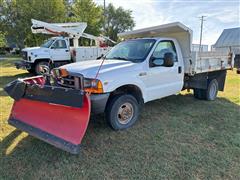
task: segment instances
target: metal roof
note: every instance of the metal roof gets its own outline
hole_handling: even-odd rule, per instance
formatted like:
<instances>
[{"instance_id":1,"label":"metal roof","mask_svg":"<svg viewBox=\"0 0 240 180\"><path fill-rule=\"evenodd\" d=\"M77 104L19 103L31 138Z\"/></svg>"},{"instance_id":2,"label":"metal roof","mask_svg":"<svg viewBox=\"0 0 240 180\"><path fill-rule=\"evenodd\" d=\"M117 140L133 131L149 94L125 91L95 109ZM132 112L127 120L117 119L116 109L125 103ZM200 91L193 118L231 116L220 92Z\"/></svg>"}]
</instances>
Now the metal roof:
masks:
<instances>
[{"instance_id":1,"label":"metal roof","mask_svg":"<svg viewBox=\"0 0 240 180\"><path fill-rule=\"evenodd\" d=\"M213 46L215 48L232 47L240 47L240 27L236 27L238 28L224 29L224 30L220 36L217 41Z\"/></svg>"}]
</instances>

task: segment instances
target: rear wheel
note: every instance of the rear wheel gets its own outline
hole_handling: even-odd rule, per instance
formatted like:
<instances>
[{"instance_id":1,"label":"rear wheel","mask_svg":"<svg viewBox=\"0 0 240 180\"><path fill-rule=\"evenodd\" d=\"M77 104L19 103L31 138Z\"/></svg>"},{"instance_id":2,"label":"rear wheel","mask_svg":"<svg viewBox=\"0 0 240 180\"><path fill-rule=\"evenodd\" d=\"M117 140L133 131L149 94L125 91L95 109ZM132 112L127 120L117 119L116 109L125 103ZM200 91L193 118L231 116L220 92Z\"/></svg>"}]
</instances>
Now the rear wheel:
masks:
<instances>
[{"instance_id":1,"label":"rear wheel","mask_svg":"<svg viewBox=\"0 0 240 180\"><path fill-rule=\"evenodd\" d=\"M238 74L240 74L240 68L238 68L236 72Z\"/></svg>"},{"instance_id":2,"label":"rear wheel","mask_svg":"<svg viewBox=\"0 0 240 180\"><path fill-rule=\"evenodd\" d=\"M34 67L35 74L37 75L41 75L42 74L40 70L40 67L44 65L47 66L49 65L48 61L40 61L36 63Z\"/></svg>"},{"instance_id":3,"label":"rear wheel","mask_svg":"<svg viewBox=\"0 0 240 180\"><path fill-rule=\"evenodd\" d=\"M121 95L117 95L111 99L110 100L107 106L106 111L106 117L108 122L114 130L122 130L128 128L134 124L137 120L139 116L139 111L140 107L135 97L129 94L123 94Z\"/></svg>"},{"instance_id":4,"label":"rear wheel","mask_svg":"<svg viewBox=\"0 0 240 180\"><path fill-rule=\"evenodd\" d=\"M218 81L215 79L213 79L213 81L212 79L208 85L208 89L206 91L206 98L207 100L211 100L211 101L216 99L218 91Z\"/></svg>"},{"instance_id":5,"label":"rear wheel","mask_svg":"<svg viewBox=\"0 0 240 180\"><path fill-rule=\"evenodd\" d=\"M208 85L207 89L194 89L194 97L198 99L210 100L211 101L216 99L218 91L218 81L216 79L212 79L208 84Z\"/></svg>"}]
</instances>

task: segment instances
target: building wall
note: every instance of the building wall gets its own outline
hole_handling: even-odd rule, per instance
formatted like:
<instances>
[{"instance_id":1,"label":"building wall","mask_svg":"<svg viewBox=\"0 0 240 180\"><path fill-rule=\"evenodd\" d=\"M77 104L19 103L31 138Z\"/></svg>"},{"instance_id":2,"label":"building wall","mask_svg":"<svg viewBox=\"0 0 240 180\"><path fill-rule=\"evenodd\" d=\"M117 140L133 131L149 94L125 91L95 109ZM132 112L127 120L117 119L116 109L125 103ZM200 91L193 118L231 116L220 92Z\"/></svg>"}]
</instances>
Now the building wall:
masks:
<instances>
[{"instance_id":1,"label":"building wall","mask_svg":"<svg viewBox=\"0 0 240 180\"><path fill-rule=\"evenodd\" d=\"M192 44L192 51L199 51L199 47L200 45L198 44ZM204 52L208 51L208 45L201 45L201 47L202 48L201 51Z\"/></svg>"}]
</instances>

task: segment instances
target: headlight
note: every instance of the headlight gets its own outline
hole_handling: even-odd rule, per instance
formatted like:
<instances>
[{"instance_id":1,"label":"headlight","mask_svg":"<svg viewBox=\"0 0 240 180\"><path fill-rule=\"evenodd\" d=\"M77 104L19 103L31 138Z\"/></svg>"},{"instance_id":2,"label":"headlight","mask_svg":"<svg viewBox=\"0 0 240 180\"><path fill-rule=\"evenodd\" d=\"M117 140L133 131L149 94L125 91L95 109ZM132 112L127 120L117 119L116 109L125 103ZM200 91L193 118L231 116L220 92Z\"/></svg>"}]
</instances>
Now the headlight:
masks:
<instances>
[{"instance_id":1,"label":"headlight","mask_svg":"<svg viewBox=\"0 0 240 180\"><path fill-rule=\"evenodd\" d=\"M101 81L96 79L85 78L84 81L84 89L86 92L97 93L103 93L103 87Z\"/></svg>"},{"instance_id":2,"label":"headlight","mask_svg":"<svg viewBox=\"0 0 240 180\"><path fill-rule=\"evenodd\" d=\"M51 72L52 75L54 75L52 76L56 78L65 77L69 75L68 71L65 69L58 68L54 68Z\"/></svg>"}]
</instances>

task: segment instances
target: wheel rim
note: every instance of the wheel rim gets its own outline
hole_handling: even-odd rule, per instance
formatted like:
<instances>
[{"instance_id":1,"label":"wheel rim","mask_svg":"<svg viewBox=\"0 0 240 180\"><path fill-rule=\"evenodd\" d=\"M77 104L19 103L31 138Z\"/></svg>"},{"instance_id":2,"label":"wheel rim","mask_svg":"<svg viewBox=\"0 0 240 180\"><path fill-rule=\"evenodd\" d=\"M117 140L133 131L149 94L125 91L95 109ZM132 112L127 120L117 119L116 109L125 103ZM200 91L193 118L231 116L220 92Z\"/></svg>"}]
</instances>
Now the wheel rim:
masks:
<instances>
[{"instance_id":1,"label":"wheel rim","mask_svg":"<svg viewBox=\"0 0 240 180\"><path fill-rule=\"evenodd\" d=\"M210 93L209 94L211 99L215 97L216 96L217 88L216 84L214 83L213 83L210 89Z\"/></svg>"},{"instance_id":2,"label":"wheel rim","mask_svg":"<svg viewBox=\"0 0 240 180\"><path fill-rule=\"evenodd\" d=\"M131 121L132 117L133 117L134 111L132 104L128 103L123 103L125 104L122 104L119 108L117 116L118 118L119 123L124 124L126 124Z\"/></svg>"},{"instance_id":3,"label":"wheel rim","mask_svg":"<svg viewBox=\"0 0 240 180\"><path fill-rule=\"evenodd\" d=\"M36 67L36 73L40 75L42 75L42 71L41 73L40 68L42 65L48 65L48 63L46 62L40 62L42 63L38 63Z\"/></svg>"}]
</instances>

